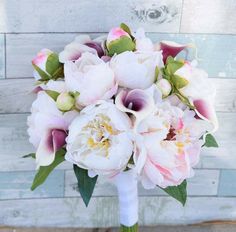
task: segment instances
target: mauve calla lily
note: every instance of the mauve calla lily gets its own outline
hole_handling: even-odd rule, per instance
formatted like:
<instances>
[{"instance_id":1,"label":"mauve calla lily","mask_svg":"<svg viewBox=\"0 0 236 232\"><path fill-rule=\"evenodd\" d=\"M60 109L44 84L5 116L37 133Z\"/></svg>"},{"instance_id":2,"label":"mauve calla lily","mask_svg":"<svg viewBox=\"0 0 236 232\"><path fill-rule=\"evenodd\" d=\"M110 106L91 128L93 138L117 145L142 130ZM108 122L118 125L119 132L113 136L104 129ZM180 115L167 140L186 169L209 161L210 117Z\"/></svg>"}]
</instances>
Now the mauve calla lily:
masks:
<instances>
[{"instance_id":1,"label":"mauve calla lily","mask_svg":"<svg viewBox=\"0 0 236 232\"><path fill-rule=\"evenodd\" d=\"M63 113L57 109L56 102L43 91L39 91L37 98L32 105L31 111L32 113L28 118L28 127L29 125L28 133L30 137L30 141L35 147L37 149L36 154L36 160L37 166L48 166L54 161L55 155L58 150L65 145L65 140L67 133L68 127L74 118L78 113L74 111Z\"/></svg>"},{"instance_id":2,"label":"mauve calla lily","mask_svg":"<svg viewBox=\"0 0 236 232\"><path fill-rule=\"evenodd\" d=\"M175 72L175 74L188 80L188 85L178 90L182 93L181 94L188 98L190 102L195 108L195 110L198 116L203 119L212 123L213 127L212 131L210 132L215 132L218 128L218 121L215 110L214 105L214 101L216 93L216 90L214 85L213 84L212 80L209 79L207 74L206 72L202 70L192 66L190 63L186 62L183 67L182 67Z\"/></svg>"},{"instance_id":3,"label":"mauve calla lily","mask_svg":"<svg viewBox=\"0 0 236 232\"><path fill-rule=\"evenodd\" d=\"M129 90L121 90L117 96L115 100L115 105L116 103L117 108L123 112L129 113L135 116L136 120L135 121L135 125L147 116L153 110L154 106L154 100L145 90L137 89L136 89L128 91Z\"/></svg>"},{"instance_id":4,"label":"mauve calla lily","mask_svg":"<svg viewBox=\"0 0 236 232\"><path fill-rule=\"evenodd\" d=\"M158 50L162 50L163 60L164 63L166 63L166 60L168 56L172 56L173 58L181 52L181 51L190 46L189 44L184 44L186 45L179 44L175 42L169 41L162 41L157 45L155 46L158 47Z\"/></svg>"}]
</instances>

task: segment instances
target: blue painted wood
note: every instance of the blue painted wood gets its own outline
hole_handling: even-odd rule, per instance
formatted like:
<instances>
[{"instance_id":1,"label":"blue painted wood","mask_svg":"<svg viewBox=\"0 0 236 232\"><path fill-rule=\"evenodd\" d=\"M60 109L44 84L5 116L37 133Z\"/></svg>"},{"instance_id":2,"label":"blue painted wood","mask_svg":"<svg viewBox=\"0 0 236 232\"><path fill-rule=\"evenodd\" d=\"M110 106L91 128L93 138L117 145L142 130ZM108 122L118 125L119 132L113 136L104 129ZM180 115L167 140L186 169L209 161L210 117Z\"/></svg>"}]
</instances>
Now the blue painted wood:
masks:
<instances>
[{"instance_id":1,"label":"blue painted wood","mask_svg":"<svg viewBox=\"0 0 236 232\"><path fill-rule=\"evenodd\" d=\"M222 170L221 173L219 186L218 195L221 196L235 196L236 198L236 170Z\"/></svg>"},{"instance_id":2,"label":"blue painted wood","mask_svg":"<svg viewBox=\"0 0 236 232\"><path fill-rule=\"evenodd\" d=\"M43 185L39 186L33 193L30 189L34 176L36 172L35 171L17 172L0 172L0 200L9 199L13 199L36 198L41 198L60 197L64 197L64 171L60 170L54 170L49 176Z\"/></svg>"},{"instance_id":3,"label":"blue painted wood","mask_svg":"<svg viewBox=\"0 0 236 232\"><path fill-rule=\"evenodd\" d=\"M208 72L210 77L223 77L236 78L236 35L213 35L207 34L209 35L199 34L156 34L154 33L149 36L155 41L170 40L174 41L178 43L186 43L186 44L190 43L195 44L197 49L189 49L189 53L187 56L187 58L191 59L195 57L195 53L197 52L197 58L199 66L204 69ZM185 58L185 53L182 52L181 56Z\"/></svg>"},{"instance_id":4,"label":"blue painted wood","mask_svg":"<svg viewBox=\"0 0 236 232\"><path fill-rule=\"evenodd\" d=\"M0 79L5 77L5 58L4 43L4 35L2 34L0 34Z\"/></svg>"}]
</instances>

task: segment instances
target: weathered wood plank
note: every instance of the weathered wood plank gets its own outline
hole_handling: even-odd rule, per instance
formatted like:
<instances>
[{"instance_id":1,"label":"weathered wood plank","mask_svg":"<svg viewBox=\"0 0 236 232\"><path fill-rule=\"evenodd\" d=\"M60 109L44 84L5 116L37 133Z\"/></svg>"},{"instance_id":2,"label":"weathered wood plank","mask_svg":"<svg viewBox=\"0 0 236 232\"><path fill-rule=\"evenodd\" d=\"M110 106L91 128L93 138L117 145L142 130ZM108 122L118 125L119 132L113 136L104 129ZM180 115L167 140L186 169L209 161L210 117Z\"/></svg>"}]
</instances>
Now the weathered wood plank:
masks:
<instances>
[{"instance_id":1,"label":"weathered wood plank","mask_svg":"<svg viewBox=\"0 0 236 232\"><path fill-rule=\"evenodd\" d=\"M102 32L107 31L112 27L119 25L122 22L128 22L132 25L138 26L139 25L146 26L149 31L174 32L179 32L181 10L182 6L182 0L164 0L160 2L154 0L146 1L140 0L136 1L128 0L123 0L119 1L113 0L96 0L92 1L80 0L82 1L70 0L66 1L60 0L54 0L50 1L44 0L35 1L21 0L20 2L16 0L2 0L1 5L4 14L0 16L0 32L14 32L18 33L23 32L81 32L85 31L94 32Z\"/></svg>"},{"instance_id":2,"label":"weathered wood plank","mask_svg":"<svg viewBox=\"0 0 236 232\"><path fill-rule=\"evenodd\" d=\"M236 170L222 170L221 173L220 177L220 181L218 195L221 196L235 196L236 194Z\"/></svg>"},{"instance_id":3,"label":"weathered wood plank","mask_svg":"<svg viewBox=\"0 0 236 232\"><path fill-rule=\"evenodd\" d=\"M29 171L25 172L13 172L13 169L12 172L0 172L0 200L9 199L16 199L33 198L37 198L64 197L64 170L56 170L51 174L49 176L45 182L43 186L39 186L36 190L32 191L30 189L35 173L34 171L30 172Z\"/></svg>"},{"instance_id":4,"label":"weathered wood plank","mask_svg":"<svg viewBox=\"0 0 236 232\"><path fill-rule=\"evenodd\" d=\"M32 79L19 79L9 80L5 79L0 81L0 113L16 113L29 112L32 103L35 98L36 95L32 93L34 86L35 81Z\"/></svg>"},{"instance_id":5,"label":"weathered wood plank","mask_svg":"<svg viewBox=\"0 0 236 232\"><path fill-rule=\"evenodd\" d=\"M5 39L3 34L0 34L0 79L5 78L5 52L4 41ZM1 13L1 8L0 11Z\"/></svg>"},{"instance_id":6,"label":"weathered wood plank","mask_svg":"<svg viewBox=\"0 0 236 232\"><path fill-rule=\"evenodd\" d=\"M35 166L33 160L29 159L25 159L21 158L22 155L27 154L35 150L29 143L28 140L26 121L27 115L21 114L13 114L9 115L0 115L0 171L23 170L34 170ZM212 148L205 148L203 149L201 162L199 167L210 168L236 168L236 162L231 162L236 160L235 156L236 148L236 144L234 138L236 130L235 126L236 124L236 113L218 113L220 126L219 131L214 135L219 143L220 147L216 149ZM60 167L64 169L71 168L70 163L66 162Z\"/></svg>"},{"instance_id":7,"label":"weathered wood plank","mask_svg":"<svg viewBox=\"0 0 236 232\"><path fill-rule=\"evenodd\" d=\"M12 200L0 201L0 208L4 210L0 210L0 224L5 225L17 226L52 227L101 227L118 226L118 205L116 197L99 197L97 198L92 198L89 206L86 208L80 198L45 199L19 200L16 201ZM173 199L166 197L140 197L140 207L139 209L140 225L178 224L186 224L197 223L215 220L236 220L236 198L200 197L192 197L188 198L187 205L183 207Z\"/></svg>"},{"instance_id":8,"label":"weathered wood plank","mask_svg":"<svg viewBox=\"0 0 236 232\"><path fill-rule=\"evenodd\" d=\"M218 182L219 176L219 170L195 170L195 177L188 180L188 194L191 196L210 196L217 195ZM93 195L94 196L116 196L117 192L115 187L113 183L109 182L103 178L99 177ZM67 170L65 178L65 197L75 197L79 196L77 185L77 181L73 171L71 170ZM139 188L139 196L161 196L166 195L163 191L158 188L150 190L145 190L140 183Z\"/></svg>"},{"instance_id":9,"label":"weathered wood plank","mask_svg":"<svg viewBox=\"0 0 236 232\"><path fill-rule=\"evenodd\" d=\"M189 1L184 1L181 28L181 32L188 33L212 33L231 34L236 33L236 22L235 17L236 5L234 0L210 0L206 1L202 0L187 0Z\"/></svg>"},{"instance_id":10,"label":"weathered wood plank","mask_svg":"<svg viewBox=\"0 0 236 232\"><path fill-rule=\"evenodd\" d=\"M236 47L231 45L236 43L236 36L228 35L203 35L181 34L171 34L151 33L150 36L154 41L167 40L173 40L180 43L192 43L196 45L198 57L199 66L206 70L209 74L210 77L236 77L236 63L235 59ZM77 34L68 33L64 34L52 33L54 34L7 34L6 37L7 78L32 77L32 72L31 61L38 51L46 47L58 52L62 50L65 45L74 39ZM190 59L195 57L195 49L190 49L188 57ZM92 38L99 34L91 34ZM184 53L182 57L186 57Z\"/></svg>"}]
</instances>

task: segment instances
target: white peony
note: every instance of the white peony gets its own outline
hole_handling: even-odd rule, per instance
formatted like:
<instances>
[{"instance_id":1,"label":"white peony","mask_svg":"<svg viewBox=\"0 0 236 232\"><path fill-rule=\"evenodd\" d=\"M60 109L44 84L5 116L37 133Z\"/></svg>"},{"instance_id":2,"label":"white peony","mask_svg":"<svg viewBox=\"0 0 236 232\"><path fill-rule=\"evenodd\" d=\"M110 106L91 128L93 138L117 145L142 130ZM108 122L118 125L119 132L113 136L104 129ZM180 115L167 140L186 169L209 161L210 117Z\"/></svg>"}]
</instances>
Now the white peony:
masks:
<instances>
[{"instance_id":1,"label":"white peony","mask_svg":"<svg viewBox=\"0 0 236 232\"><path fill-rule=\"evenodd\" d=\"M115 77L119 85L123 87L134 89L145 89L151 86L154 82L156 78L156 67L163 67L162 55L161 52L150 52L146 53L138 52L124 52L120 54L113 57L110 62L110 66L115 73Z\"/></svg>"},{"instance_id":2,"label":"white peony","mask_svg":"<svg viewBox=\"0 0 236 232\"><path fill-rule=\"evenodd\" d=\"M115 80L114 73L107 63L106 63L96 55L89 53L83 53L80 59L74 62L70 61L65 63L64 69L65 77L65 82L67 90L74 92L78 92L79 96L77 99L77 104L81 106L86 106L94 103L99 100L106 100L111 98L117 91L117 85Z\"/></svg>"},{"instance_id":3,"label":"white peony","mask_svg":"<svg viewBox=\"0 0 236 232\"><path fill-rule=\"evenodd\" d=\"M67 147L66 160L75 164L82 168L87 169L101 175L113 175L125 169L133 151L133 143L130 136L131 122L128 116L124 113L118 110L113 103L103 101L96 105L92 105L87 107L82 110L80 115L73 121L69 128L69 134L67 138Z\"/></svg>"}]
</instances>

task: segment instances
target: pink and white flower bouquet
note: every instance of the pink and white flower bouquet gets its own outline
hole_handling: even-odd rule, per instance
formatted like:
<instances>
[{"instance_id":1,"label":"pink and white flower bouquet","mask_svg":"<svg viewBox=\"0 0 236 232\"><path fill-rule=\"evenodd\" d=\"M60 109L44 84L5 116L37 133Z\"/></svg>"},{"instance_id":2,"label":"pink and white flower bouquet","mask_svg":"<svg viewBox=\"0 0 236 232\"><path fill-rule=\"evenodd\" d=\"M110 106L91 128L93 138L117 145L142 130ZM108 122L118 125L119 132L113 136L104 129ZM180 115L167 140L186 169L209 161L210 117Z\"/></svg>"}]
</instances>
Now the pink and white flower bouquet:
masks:
<instances>
[{"instance_id":1,"label":"pink and white flower bouquet","mask_svg":"<svg viewBox=\"0 0 236 232\"><path fill-rule=\"evenodd\" d=\"M154 43L147 37L142 29L132 32L127 25L121 23L120 27L111 29L107 37L92 39L87 35L80 35L59 54L47 49L43 49L32 62L37 86L34 91L38 94L32 105L31 114L28 118L28 132L31 143L35 146L36 152L25 156L36 158L37 172L31 189L33 190L43 183L56 166L65 161L72 163L78 182L78 188L84 203L88 205L98 178L105 178L117 186L120 205L120 222L122 231L138 231L138 201L137 182L141 182L144 188L149 189L159 187L184 205L186 201L186 191L187 179L194 176L193 167L199 162L201 147L218 146L212 134L218 129L218 123L214 107L215 89L206 72L196 67L195 63L178 57L182 50L188 49L188 45L183 45L168 41Z\"/></svg>"}]
</instances>

